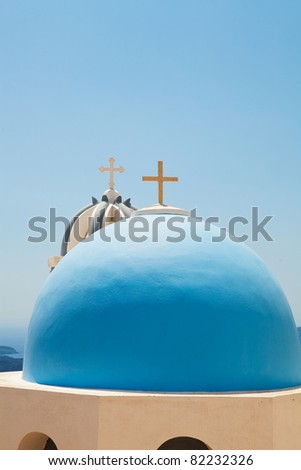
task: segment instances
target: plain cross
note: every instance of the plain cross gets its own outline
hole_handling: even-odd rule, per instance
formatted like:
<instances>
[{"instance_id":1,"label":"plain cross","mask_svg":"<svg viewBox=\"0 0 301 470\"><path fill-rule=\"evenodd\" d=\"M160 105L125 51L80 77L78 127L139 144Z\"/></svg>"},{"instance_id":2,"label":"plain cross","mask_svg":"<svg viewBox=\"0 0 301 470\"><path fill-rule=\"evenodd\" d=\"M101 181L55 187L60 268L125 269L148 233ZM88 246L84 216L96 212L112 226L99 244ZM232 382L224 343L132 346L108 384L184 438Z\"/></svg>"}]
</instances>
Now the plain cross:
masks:
<instances>
[{"instance_id":1,"label":"plain cross","mask_svg":"<svg viewBox=\"0 0 301 470\"><path fill-rule=\"evenodd\" d=\"M114 179L114 173L117 172L121 173L125 171L125 169L121 166L117 168L114 167L114 163L115 161L114 157L110 157L108 160L110 164L110 166L108 167L101 166L99 169L100 172L108 172L110 173L109 186L110 189L114 189L115 184Z\"/></svg>"},{"instance_id":2,"label":"plain cross","mask_svg":"<svg viewBox=\"0 0 301 470\"><path fill-rule=\"evenodd\" d=\"M158 201L160 205L163 205L163 183L166 182L177 182L179 178L175 177L167 177L163 176L163 161L158 161L158 176L143 176L142 179L144 181L158 182Z\"/></svg>"}]
</instances>

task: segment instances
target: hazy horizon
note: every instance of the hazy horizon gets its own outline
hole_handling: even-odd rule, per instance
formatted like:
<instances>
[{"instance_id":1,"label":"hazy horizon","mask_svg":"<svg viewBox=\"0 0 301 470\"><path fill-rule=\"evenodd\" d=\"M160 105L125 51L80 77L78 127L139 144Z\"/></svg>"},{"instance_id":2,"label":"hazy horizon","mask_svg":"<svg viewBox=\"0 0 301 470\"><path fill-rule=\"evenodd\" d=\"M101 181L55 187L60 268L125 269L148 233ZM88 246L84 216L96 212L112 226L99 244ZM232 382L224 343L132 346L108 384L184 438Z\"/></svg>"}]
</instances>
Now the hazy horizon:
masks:
<instances>
[{"instance_id":1,"label":"hazy horizon","mask_svg":"<svg viewBox=\"0 0 301 470\"><path fill-rule=\"evenodd\" d=\"M26 328L17 328L11 327L13 328L1 328L0 335L0 346L7 346L15 348L18 353L23 353L25 342L27 330Z\"/></svg>"}]
</instances>

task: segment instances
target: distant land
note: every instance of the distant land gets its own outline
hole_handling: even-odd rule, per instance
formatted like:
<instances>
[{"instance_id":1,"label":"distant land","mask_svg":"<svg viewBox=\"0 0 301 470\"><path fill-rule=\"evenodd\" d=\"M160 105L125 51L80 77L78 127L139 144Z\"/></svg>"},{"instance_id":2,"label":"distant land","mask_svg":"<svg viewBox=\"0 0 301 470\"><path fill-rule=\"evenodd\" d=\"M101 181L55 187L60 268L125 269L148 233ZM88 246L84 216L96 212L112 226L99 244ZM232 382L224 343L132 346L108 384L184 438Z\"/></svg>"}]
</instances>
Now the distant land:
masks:
<instances>
[{"instance_id":1,"label":"distant land","mask_svg":"<svg viewBox=\"0 0 301 470\"><path fill-rule=\"evenodd\" d=\"M7 346L0 346L0 372L17 371L18 371L22 370L23 364L23 359L21 358L15 358L10 356L18 353L17 352L13 347Z\"/></svg>"},{"instance_id":2,"label":"distant land","mask_svg":"<svg viewBox=\"0 0 301 470\"><path fill-rule=\"evenodd\" d=\"M7 346L0 346L0 372L19 371L21 371L23 366L23 358L16 358L10 356L18 353L17 352L14 348ZM301 327L298 327L297 329L299 337L300 342L301 344Z\"/></svg>"},{"instance_id":3,"label":"distant land","mask_svg":"<svg viewBox=\"0 0 301 470\"><path fill-rule=\"evenodd\" d=\"M17 352L14 348L7 346L0 346L0 356L8 354L16 354Z\"/></svg>"},{"instance_id":4,"label":"distant land","mask_svg":"<svg viewBox=\"0 0 301 470\"><path fill-rule=\"evenodd\" d=\"M21 358L14 358L9 356L1 355L0 358L0 372L19 371L21 371L23 367L23 359Z\"/></svg>"}]
</instances>

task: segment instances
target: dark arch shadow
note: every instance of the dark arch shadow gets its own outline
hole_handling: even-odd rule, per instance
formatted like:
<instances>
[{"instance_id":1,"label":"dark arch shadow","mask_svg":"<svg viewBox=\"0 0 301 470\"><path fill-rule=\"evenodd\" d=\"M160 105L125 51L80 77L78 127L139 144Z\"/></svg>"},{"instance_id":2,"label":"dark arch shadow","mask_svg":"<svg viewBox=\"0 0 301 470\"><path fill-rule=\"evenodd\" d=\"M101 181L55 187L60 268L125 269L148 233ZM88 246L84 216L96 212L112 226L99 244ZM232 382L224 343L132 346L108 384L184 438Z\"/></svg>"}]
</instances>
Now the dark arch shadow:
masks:
<instances>
[{"instance_id":1,"label":"dark arch shadow","mask_svg":"<svg viewBox=\"0 0 301 470\"><path fill-rule=\"evenodd\" d=\"M50 438L48 438L45 445L43 450L58 450L56 445L52 439Z\"/></svg>"},{"instance_id":2,"label":"dark arch shadow","mask_svg":"<svg viewBox=\"0 0 301 470\"><path fill-rule=\"evenodd\" d=\"M159 450L208 450L211 448L208 446L202 441L195 438L183 436L179 436L181 437L176 437L168 440L163 443L158 449Z\"/></svg>"},{"instance_id":3,"label":"dark arch shadow","mask_svg":"<svg viewBox=\"0 0 301 470\"><path fill-rule=\"evenodd\" d=\"M18 450L58 450L58 449L54 441L47 435L43 433L39 432L32 432L24 436L20 443L18 447Z\"/></svg>"}]
</instances>

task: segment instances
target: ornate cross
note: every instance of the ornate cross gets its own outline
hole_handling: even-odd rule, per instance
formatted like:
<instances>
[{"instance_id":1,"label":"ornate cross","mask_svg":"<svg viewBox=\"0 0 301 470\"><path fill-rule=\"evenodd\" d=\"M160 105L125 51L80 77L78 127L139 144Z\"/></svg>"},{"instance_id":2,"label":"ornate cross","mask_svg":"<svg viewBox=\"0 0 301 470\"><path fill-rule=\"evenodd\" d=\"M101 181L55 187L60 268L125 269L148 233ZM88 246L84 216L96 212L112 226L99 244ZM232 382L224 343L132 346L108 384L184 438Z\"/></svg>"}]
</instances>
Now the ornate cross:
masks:
<instances>
[{"instance_id":1,"label":"ornate cross","mask_svg":"<svg viewBox=\"0 0 301 470\"><path fill-rule=\"evenodd\" d=\"M177 182L179 178L175 177L167 177L163 176L163 161L158 161L158 176L143 176L142 179L144 181L158 182L158 201L160 205L163 205L163 183L166 182Z\"/></svg>"},{"instance_id":2,"label":"ornate cross","mask_svg":"<svg viewBox=\"0 0 301 470\"><path fill-rule=\"evenodd\" d=\"M114 179L114 172L118 172L121 173L125 171L125 169L121 166L117 168L114 167L114 163L115 161L114 157L110 157L108 160L110 164L110 166L108 167L101 166L99 169L100 172L108 172L110 173L109 186L110 189L114 189L115 184Z\"/></svg>"}]
</instances>

